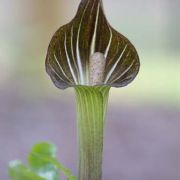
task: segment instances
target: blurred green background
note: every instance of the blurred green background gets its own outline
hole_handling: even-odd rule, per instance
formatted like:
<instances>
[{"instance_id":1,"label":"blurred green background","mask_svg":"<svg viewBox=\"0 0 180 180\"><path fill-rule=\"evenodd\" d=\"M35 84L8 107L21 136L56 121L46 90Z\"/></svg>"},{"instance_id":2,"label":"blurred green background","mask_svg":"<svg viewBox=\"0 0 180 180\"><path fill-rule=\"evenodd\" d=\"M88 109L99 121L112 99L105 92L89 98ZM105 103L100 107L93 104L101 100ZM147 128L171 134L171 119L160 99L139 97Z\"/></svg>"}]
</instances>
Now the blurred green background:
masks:
<instances>
[{"instance_id":1,"label":"blurred green background","mask_svg":"<svg viewBox=\"0 0 180 180\"><path fill-rule=\"evenodd\" d=\"M134 1L130 0L103 0L105 12L110 23L117 30L130 39L137 49L141 62L141 67L139 75L134 82L125 88L111 90L108 117L108 123L105 144L104 179L119 180L121 176L123 180L128 180L134 179L143 180L180 180L180 174L179 170L180 164L180 143L178 139L180 135L180 35L180 0L138 0ZM76 164L76 145L74 93L72 89L61 91L56 89L45 72L44 64L47 48L51 38L54 33L58 28L72 19L76 12L80 0L4 0L0 0L0 143L4 147L0 149L0 179L7 180L7 167L8 161L18 157L23 159L31 146L41 140L47 140L55 142L60 149L59 156L64 164L70 167L75 174Z\"/></svg>"}]
</instances>

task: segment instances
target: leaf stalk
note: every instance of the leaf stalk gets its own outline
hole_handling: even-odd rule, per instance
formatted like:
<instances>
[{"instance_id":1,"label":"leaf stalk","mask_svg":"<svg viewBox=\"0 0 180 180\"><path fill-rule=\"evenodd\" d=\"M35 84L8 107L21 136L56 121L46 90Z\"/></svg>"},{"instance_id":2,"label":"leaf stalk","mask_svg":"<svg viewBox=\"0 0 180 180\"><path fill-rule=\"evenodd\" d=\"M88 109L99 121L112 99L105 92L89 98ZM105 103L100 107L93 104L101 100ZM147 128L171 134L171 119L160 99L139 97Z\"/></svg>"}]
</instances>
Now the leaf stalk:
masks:
<instances>
[{"instance_id":1,"label":"leaf stalk","mask_svg":"<svg viewBox=\"0 0 180 180\"><path fill-rule=\"evenodd\" d=\"M105 123L105 119L108 99L110 87L104 86L77 86L75 88L77 108L77 119L78 133L79 155L79 161L78 180L101 180L102 174L102 168L103 140Z\"/></svg>"}]
</instances>

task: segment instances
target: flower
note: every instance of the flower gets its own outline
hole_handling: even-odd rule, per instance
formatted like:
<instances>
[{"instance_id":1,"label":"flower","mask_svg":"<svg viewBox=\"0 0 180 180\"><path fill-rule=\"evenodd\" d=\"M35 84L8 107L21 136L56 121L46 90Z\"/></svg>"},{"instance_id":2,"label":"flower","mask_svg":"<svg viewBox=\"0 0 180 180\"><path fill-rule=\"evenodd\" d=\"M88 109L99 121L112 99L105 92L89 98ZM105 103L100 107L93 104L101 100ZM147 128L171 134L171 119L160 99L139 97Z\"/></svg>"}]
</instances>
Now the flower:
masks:
<instances>
[{"instance_id":1,"label":"flower","mask_svg":"<svg viewBox=\"0 0 180 180\"><path fill-rule=\"evenodd\" d=\"M71 22L61 27L54 35L49 45L46 60L46 70L54 83L58 88L63 89L80 85L85 86L95 86L100 85L116 87L122 87L128 85L135 78L138 73L140 65L139 58L136 50L129 40L110 26L104 14L102 0L82 0L79 6L77 13Z\"/></svg>"}]
</instances>

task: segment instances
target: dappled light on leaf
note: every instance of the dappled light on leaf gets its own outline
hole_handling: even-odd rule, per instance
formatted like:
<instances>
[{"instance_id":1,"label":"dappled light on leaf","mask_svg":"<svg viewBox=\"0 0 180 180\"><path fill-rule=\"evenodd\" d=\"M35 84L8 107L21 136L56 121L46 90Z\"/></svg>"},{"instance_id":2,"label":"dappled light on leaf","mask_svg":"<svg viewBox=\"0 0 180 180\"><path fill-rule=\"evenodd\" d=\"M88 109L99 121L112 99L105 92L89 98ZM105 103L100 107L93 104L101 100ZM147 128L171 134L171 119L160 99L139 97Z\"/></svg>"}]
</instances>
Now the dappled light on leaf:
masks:
<instances>
[{"instance_id":1,"label":"dappled light on leaf","mask_svg":"<svg viewBox=\"0 0 180 180\"><path fill-rule=\"evenodd\" d=\"M44 143L40 143L33 146L32 150L29 154L28 158L29 164L29 166L27 166L23 165L20 161L16 160L11 162L9 166L9 176L10 176L12 180L59 180L60 176L60 173L62 173L66 176L68 180L76 180L76 177L72 176L70 170L69 170L60 164L56 158L56 149L55 145L43 142Z\"/></svg>"}]
</instances>

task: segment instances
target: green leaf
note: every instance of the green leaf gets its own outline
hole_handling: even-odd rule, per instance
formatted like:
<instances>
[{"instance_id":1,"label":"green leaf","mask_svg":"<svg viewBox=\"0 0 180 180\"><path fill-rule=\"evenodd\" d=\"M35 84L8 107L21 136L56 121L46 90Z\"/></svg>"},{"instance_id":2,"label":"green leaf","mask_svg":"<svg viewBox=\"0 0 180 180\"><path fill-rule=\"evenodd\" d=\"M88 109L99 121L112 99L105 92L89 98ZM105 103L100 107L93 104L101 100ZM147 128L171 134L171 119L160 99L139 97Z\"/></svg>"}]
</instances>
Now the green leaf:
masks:
<instances>
[{"instance_id":1,"label":"green leaf","mask_svg":"<svg viewBox=\"0 0 180 180\"><path fill-rule=\"evenodd\" d=\"M55 145L44 142L42 143L41 143L34 145L30 153L28 158L29 162L30 165L34 168L41 168L45 166L50 164L50 163L38 157L33 155L34 154L43 155L47 157L55 157L56 155L56 149Z\"/></svg>"},{"instance_id":2,"label":"green leaf","mask_svg":"<svg viewBox=\"0 0 180 180\"><path fill-rule=\"evenodd\" d=\"M64 173L64 174L68 179L69 180L76 180L76 177L71 175L71 174L70 170L66 168L58 162L55 158L51 157L50 157L47 155L40 154L38 153L32 152L31 155L33 158L36 158L40 160L46 164L49 163L49 164L53 164L59 171Z\"/></svg>"},{"instance_id":3,"label":"green leaf","mask_svg":"<svg viewBox=\"0 0 180 180\"><path fill-rule=\"evenodd\" d=\"M29 163L34 169L38 170L38 173L42 175L44 178L43 173L43 171L45 176L47 173L48 172L50 173L51 171L51 174L58 171L62 172L69 180L73 180L77 179L73 176L71 174L70 170L61 165L55 158L56 156L56 149L55 145L47 143L41 143L36 145L32 148L31 154L30 152L29 157ZM55 180L59 178L54 175L54 179L52 179L52 180ZM49 176L48 180L51 180Z\"/></svg>"},{"instance_id":4,"label":"green leaf","mask_svg":"<svg viewBox=\"0 0 180 180\"><path fill-rule=\"evenodd\" d=\"M29 168L23 165L20 161L16 160L15 161L11 161L9 165L9 176L10 176L12 180L45 180L45 179L41 177L36 174Z\"/></svg>"},{"instance_id":5,"label":"green leaf","mask_svg":"<svg viewBox=\"0 0 180 180\"><path fill-rule=\"evenodd\" d=\"M33 147L31 152L30 153L28 158L29 162L29 164L33 169L36 173L43 177L47 180L58 180L59 178L59 174L58 170L54 164L49 161L48 160L50 158L51 158L55 157L56 153L56 149L55 145L43 142L44 143L37 144ZM44 156L48 159L43 159L42 156Z\"/></svg>"},{"instance_id":6,"label":"green leaf","mask_svg":"<svg viewBox=\"0 0 180 180\"><path fill-rule=\"evenodd\" d=\"M28 157L29 166L27 167L17 160L10 163L9 174L12 180L59 180L60 176L58 175L62 172L68 179L69 180L76 180L76 177L72 176L70 170L61 165L55 158L56 156L56 149L55 145L43 142L38 144L34 145Z\"/></svg>"}]
</instances>

